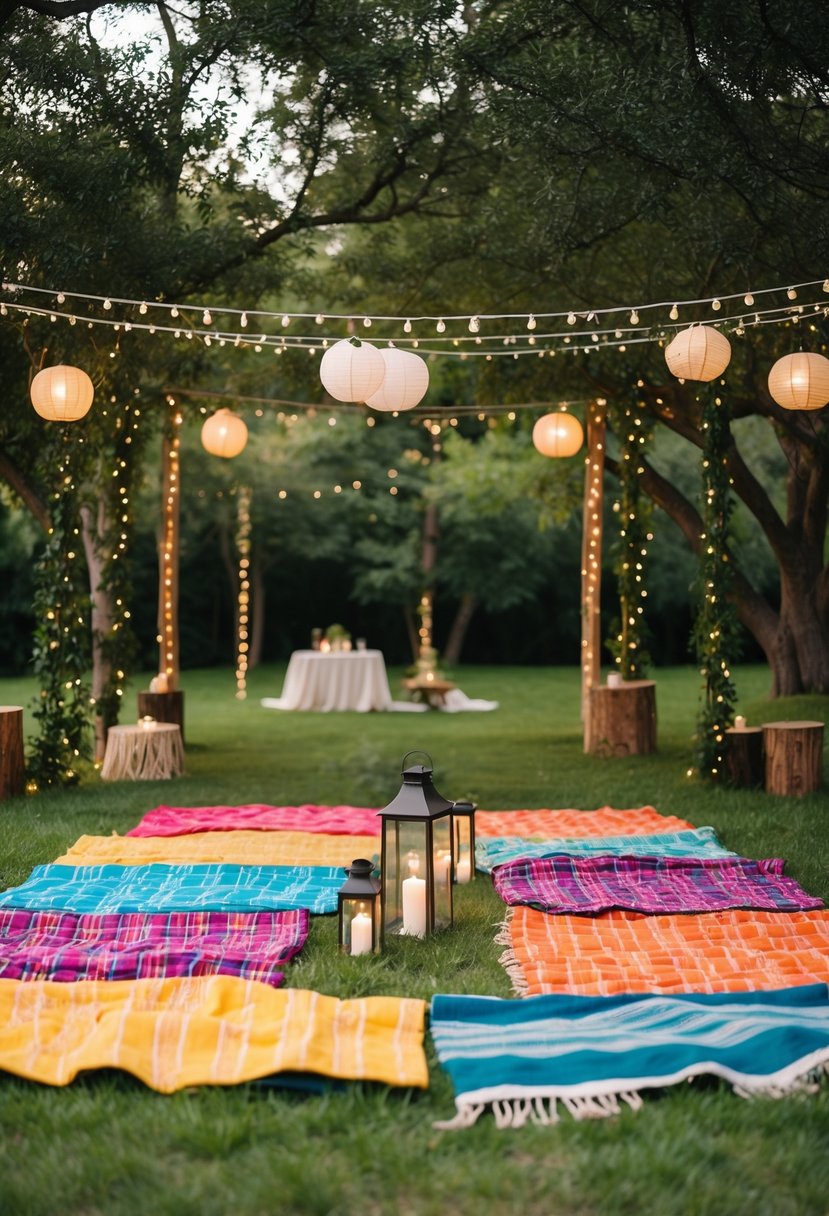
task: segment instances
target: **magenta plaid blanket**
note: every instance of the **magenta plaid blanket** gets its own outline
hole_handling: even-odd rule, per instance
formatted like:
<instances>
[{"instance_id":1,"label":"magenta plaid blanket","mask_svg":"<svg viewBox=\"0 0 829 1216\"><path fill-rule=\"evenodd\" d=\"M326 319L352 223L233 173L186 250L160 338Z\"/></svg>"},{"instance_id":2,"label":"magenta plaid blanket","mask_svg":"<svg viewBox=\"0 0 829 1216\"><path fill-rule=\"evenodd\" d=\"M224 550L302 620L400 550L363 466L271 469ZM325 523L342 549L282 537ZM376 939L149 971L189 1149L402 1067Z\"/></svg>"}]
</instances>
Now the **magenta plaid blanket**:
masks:
<instances>
[{"instance_id":1,"label":"magenta plaid blanket","mask_svg":"<svg viewBox=\"0 0 829 1216\"><path fill-rule=\"evenodd\" d=\"M690 858L631 856L583 857L559 855L545 858L523 858L494 868L492 876L496 891L508 905L529 905L548 913L580 913L594 915L617 908L647 914L702 913L734 908L792 911L824 907L822 900L807 895L794 880L783 876L784 859Z\"/></svg>"},{"instance_id":2,"label":"magenta plaid blanket","mask_svg":"<svg viewBox=\"0 0 829 1216\"><path fill-rule=\"evenodd\" d=\"M226 831L242 829L272 831L302 831L338 835L380 835L381 825L377 810L347 805L332 806L309 804L294 806L275 806L251 804L236 806L182 807L160 806L146 813L138 824L125 834L129 836L175 836L211 831Z\"/></svg>"},{"instance_id":3,"label":"magenta plaid blanket","mask_svg":"<svg viewBox=\"0 0 829 1216\"><path fill-rule=\"evenodd\" d=\"M240 913L218 911L157 913L90 914L20 909L0 909L0 977L19 980L43 979L56 981L115 980L214 975L220 974L252 979L279 986L284 978L280 968L302 949L308 935L309 915L308 910Z\"/></svg>"}]
</instances>

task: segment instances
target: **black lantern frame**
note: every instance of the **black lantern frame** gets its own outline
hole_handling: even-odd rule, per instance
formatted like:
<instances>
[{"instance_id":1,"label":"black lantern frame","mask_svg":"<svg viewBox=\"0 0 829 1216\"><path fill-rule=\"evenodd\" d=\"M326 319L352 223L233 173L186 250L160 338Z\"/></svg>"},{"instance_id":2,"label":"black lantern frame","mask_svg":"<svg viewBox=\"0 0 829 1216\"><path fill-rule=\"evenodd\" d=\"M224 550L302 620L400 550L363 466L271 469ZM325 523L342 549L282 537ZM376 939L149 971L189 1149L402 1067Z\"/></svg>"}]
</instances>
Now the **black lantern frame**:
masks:
<instances>
[{"instance_id":1,"label":"black lantern frame","mask_svg":"<svg viewBox=\"0 0 829 1216\"><path fill-rule=\"evenodd\" d=\"M476 870L475 812L477 808L475 803L460 799L453 804L452 818L454 882L460 885L466 884L475 878Z\"/></svg>"},{"instance_id":2,"label":"black lantern frame","mask_svg":"<svg viewBox=\"0 0 829 1216\"><path fill-rule=\"evenodd\" d=\"M396 797L379 812L382 822L381 880L382 893L381 943L388 934L422 938L452 926L453 921L453 901L452 882L454 870L452 816L453 803L442 796L432 784L432 765L405 765L412 751L404 757L402 772L403 783Z\"/></svg>"},{"instance_id":3,"label":"black lantern frame","mask_svg":"<svg viewBox=\"0 0 829 1216\"><path fill-rule=\"evenodd\" d=\"M344 868L348 877L338 893L338 944L341 951L349 956L378 953L381 947L381 884L379 879L373 876L374 864L370 859L358 858L349 866Z\"/></svg>"}]
</instances>

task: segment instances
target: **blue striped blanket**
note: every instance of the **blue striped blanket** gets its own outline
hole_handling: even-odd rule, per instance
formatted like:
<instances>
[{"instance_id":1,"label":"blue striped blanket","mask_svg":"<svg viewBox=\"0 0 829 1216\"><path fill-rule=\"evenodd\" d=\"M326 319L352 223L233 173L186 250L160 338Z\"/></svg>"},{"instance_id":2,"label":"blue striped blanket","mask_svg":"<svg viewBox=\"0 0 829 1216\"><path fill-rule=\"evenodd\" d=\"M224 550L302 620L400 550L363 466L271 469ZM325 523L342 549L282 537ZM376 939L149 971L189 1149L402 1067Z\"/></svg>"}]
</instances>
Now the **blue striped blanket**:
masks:
<instances>
[{"instance_id":1,"label":"blue striped blanket","mask_svg":"<svg viewBox=\"0 0 829 1216\"><path fill-rule=\"evenodd\" d=\"M233 864L152 864L132 866L112 864L81 866L50 864L36 866L24 884L0 893L0 907L30 908L40 910L60 910L78 913L118 913L208 910L249 912L263 910L289 910L306 908L314 915L336 912L337 894L344 880L341 867L279 866L257 866Z\"/></svg>"},{"instance_id":2,"label":"blue striped blanket","mask_svg":"<svg viewBox=\"0 0 829 1216\"><path fill-rule=\"evenodd\" d=\"M437 995L432 1000L430 1026L440 1064L450 1074L458 1114L451 1121L434 1125L441 1128L470 1126L489 1107L500 1127L559 1121L558 1104L577 1119L601 1117L618 1113L621 1101L635 1109L642 1105L640 1090L670 1085L706 1073L726 1079L740 1096L781 1096L809 1088L821 1069L829 1069L829 987L823 983L762 992L594 997L554 995L515 1000L485 997Z\"/></svg>"},{"instance_id":3,"label":"blue striped blanket","mask_svg":"<svg viewBox=\"0 0 829 1216\"><path fill-rule=\"evenodd\" d=\"M535 840L517 836L491 837L479 837L476 841L476 868L489 873L494 867L521 858L542 858L563 854L575 856L614 855L637 855L710 858L735 857L735 853L723 847L712 826L666 833L649 835L626 835Z\"/></svg>"}]
</instances>

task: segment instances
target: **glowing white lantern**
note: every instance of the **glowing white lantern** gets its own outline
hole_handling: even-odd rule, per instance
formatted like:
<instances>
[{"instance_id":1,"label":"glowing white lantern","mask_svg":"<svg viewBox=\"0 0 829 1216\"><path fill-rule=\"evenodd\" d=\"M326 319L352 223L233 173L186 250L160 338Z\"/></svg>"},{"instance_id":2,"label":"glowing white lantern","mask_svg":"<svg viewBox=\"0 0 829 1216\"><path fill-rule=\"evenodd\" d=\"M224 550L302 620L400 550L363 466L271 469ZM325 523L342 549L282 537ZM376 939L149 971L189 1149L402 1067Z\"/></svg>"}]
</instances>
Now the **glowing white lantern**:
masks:
<instances>
[{"instance_id":1,"label":"glowing white lantern","mask_svg":"<svg viewBox=\"0 0 829 1216\"><path fill-rule=\"evenodd\" d=\"M222 408L204 421L201 433L201 439L203 446L208 453L223 458L230 459L240 454L246 445L248 436L248 429L243 419L226 408Z\"/></svg>"},{"instance_id":2,"label":"glowing white lantern","mask_svg":"<svg viewBox=\"0 0 829 1216\"><path fill-rule=\"evenodd\" d=\"M423 398L429 386L429 373L425 361L413 353L391 347L380 350L385 366L385 376L380 388L366 399L366 404L376 410L384 412L403 411L414 408Z\"/></svg>"},{"instance_id":3,"label":"glowing white lantern","mask_svg":"<svg viewBox=\"0 0 829 1216\"><path fill-rule=\"evenodd\" d=\"M533 428L532 438L535 447L543 455L555 458L572 456L581 448L584 437L582 425L577 418L565 412L546 414L537 420Z\"/></svg>"},{"instance_id":4,"label":"glowing white lantern","mask_svg":"<svg viewBox=\"0 0 829 1216\"><path fill-rule=\"evenodd\" d=\"M817 353L799 352L781 358L773 366L769 374L768 383L770 395L781 407L791 410L817 410L829 403L829 359Z\"/></svg>"},{"instance_id":5,"label":"glowing white lantern","mask_svg":"<svg viewBox=\"0 0 829 1216\"><path fill-rule=\"evenodd\" d=\"M86 415L92 404L94 392L93 384L87 373L76 367L68 365L58 365L43 369L34 377L30 389L31 402L37 414L48 420L67 422L78 420Z\"/></svg>"},{"instance_id":6,"label":"glowing white lantern","mask_svg":"<svg viewBox=\"0 0 829 1216\"><path fill-rule=\"evenodd\" d=\"M731 359L731 347L727 338L714 326L698 325L679 332L665 350L665 359L670 372L679 379L706 382L715 379L725 371Z\"/></svg>"},{"instance_id":7,"label":"glowing white lantern","mask_svg":"<svg viewBox=\"0 0 829 1216\"><path fill-rule=\"evenodd\" d=\"M363 342L358 344L348 340L341 340L325 351L320 364L320 376L324 389L336 400L346 402L364 402L381 388L386 371L386 366L380 351L369 343Z\"/></svg>"}]
</instances>

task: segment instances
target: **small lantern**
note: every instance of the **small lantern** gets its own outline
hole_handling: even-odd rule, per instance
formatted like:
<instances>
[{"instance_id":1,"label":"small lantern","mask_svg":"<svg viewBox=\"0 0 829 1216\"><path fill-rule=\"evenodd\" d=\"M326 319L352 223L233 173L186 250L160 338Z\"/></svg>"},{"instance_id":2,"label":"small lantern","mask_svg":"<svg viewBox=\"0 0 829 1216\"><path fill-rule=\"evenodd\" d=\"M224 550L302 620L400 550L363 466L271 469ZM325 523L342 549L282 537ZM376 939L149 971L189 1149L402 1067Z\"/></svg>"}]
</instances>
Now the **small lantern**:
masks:
<instances>
[{"instance_id":1,"label":"small lantern","mask_svg":"<svg viewBox=\"0 0 829 1216\"><path fill-rule=\"evenodd\" d=\"M768 379L769 393L778 405L785 409L810 411L823 408L829 401L829 360L820 354L808 352L798 352L781 358L772 366Z\"/></svg>"},{"instance_id":2,"label":"small lantern","mask_svg":"<svg viewBox=\"0 0 829 1216\"><path fill-rule=\"evenodd\" d=\"M429 370L423 359L413 353L390 346L379 351L385 364L385 377L379 389L366 399L366 405L378 411L385 412L404 411L414 408L424 397L429 385Z\"/></svg>"},{"instance_id":3,"label":"small lantern","mask_svg":"<svg viewBox=\"0 0 829 1216\"><path fill-rule=\"evenodd\" d=\"M475 877L475 829L474 818L477 804L467 801L455 801L452 810L453 833L454 881L458 884L466 884Z\"/></svg>"},{"instance_id":4,"label":"small lantern","mask_svg":"<svg viewBox=\"0 0 829 1216\"><path fill-rule=\"evenodd\" d=\"M226 408L222 408L206 419L202 427L201 436L202 445L209 454L230 459L240 454L246 445L248 436L248 429L243 419Z\"/></svg>"},{"instance_id":5,"label":"small lantern","mask_svg":"<svg viewBox=\"0 0 829 1216\"><path fill-rule=\"evenodd\" d=\"M532 438L534 446L543 455L553 458L562 458L572 456L581 448L584 437L582 425L577 418L568 413L562 411L545 415L537 420L533 428Z\"/></svg>"},{"instance_id":6,"label":"small lantern","mask_svg":"<svg viewBox=\"0 0 829 1216\"><path fill-rule=\"evenodd\" d=\"M35 376L30 386L30 396L35 411L42 417L50 421L70 422L78 420L86 415L92 404L94 393L93 384L88 374L81 369L68 365L58 365L40 370Z\"/></svg>"},{"instance_id":7,"label":"small lantern","mask_svg":"<svg viewBox=\"0 0 829 1216\"><path fill-rule=\"evenodd\" d=\"M386 365L379 350L371 344L343 339L327 349L321 360L319 374L323 386L333 399L345 402L364 402L381 388L386 370Z\"/></svg>"},{"instance_id":8,"label":"small lantern","mask_svg":"<svg viewBox=\"0 0 829 1216\"><path fill-rule=\"evenodd\" d=\"M731 346L727 338L715 327L706 325L696 325L680 331L665 349L665 359L670 372L679 379L706 382L716 379L726 370L731 358Z\"/></svg>"},{"instance_id":9,"label":"small lantern","mask_svg":"<svg viewBox=\"0 0 829 1216\"><path fill-rule=\"evenodd\" d=\"M431 764L406 766L407 754L403 762L403 785L391 803L379 812L382 822L381 880L382 884L382 936L389 934L423 937L453 925L452 885L453 861L452 803L439 794L433 785Z\"/></svg>"},{"instance_id":10,"label":"small lantern","mask_svg":"<svg viewBox=\"0 0 829 1216\"><path fill-rule=\"evenodd\" d=\"M353 956L380 952L380 880L371 876L375 865L372 861L359 857L348 867L343 867L348 877L338 894L338 940L340 949L343 953Z\"/></svg>"}]
</instances>

